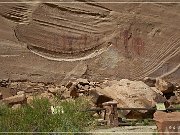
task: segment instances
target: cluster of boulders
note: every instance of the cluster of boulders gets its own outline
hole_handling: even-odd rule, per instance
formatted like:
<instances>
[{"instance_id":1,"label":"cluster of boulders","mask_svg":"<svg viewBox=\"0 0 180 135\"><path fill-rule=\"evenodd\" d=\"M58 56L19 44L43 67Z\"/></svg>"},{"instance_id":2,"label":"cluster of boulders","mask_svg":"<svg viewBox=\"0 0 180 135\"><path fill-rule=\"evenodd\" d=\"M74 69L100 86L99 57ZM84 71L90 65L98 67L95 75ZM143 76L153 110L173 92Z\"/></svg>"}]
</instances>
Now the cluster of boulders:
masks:
<instances>
[{"instance_id":1,"label":"cluster of boulders","mask_svg":"<svg viewBox=\"0 0 180 135\"><path fill-rule=\"evenodd\" d=\"M26 81L16 82L12 82L8 80L4 80L0 81L1 86L0 89L0 102L7 104L13 108L17 108L24 104L28 104L32 101L35 96L39 98L48 98L51 102L55 96L63 100L71 98L76 98L82 96L86 96L91 97L92 101L96 107L101 107L104 102L112 101L114 100L118 102L118 107L123 108L123 107L128 108L150 108L154 107L158 103L169 103L169 105L176 103L176 104L180 103L179 86L177 86L160 78L155 79L151 78L146 78L142 81L131 81L127 79L123 79L118 81L116 80L106 80L103 82L91 82L86 79L81 78L72 82L72 81L67 82L63 85L58 85L51 83L46 84L41 82L42 83L35 83ZM124 115L130 114L130 111L123 111ZM164 97L169 94L173 95L168 98ZM138 111L141 113L145 113L147 111Z\"/></svg>"}]
</instances>

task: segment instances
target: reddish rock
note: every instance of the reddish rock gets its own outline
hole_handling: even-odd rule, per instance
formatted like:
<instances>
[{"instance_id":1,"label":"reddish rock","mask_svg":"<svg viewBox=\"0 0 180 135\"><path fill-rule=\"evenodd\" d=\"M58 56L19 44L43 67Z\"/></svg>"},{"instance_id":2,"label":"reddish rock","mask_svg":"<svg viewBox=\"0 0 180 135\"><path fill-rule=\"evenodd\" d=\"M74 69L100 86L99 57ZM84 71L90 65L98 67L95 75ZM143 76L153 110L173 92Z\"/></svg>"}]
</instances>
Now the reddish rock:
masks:
<instances>
[{"instance_id":1,"label":"reddish rock","mask_svg":"<svg viewBox=\"0 0 180 135\"><path fill-rule=\"evenodd\" d=\"M160 135L179 135L180 129L180 112L175 112L169 113L157 111L157 112L154 113L154 119L156 122L156 126L157 124L158 131Z\"/></svg>"}]
</instances>

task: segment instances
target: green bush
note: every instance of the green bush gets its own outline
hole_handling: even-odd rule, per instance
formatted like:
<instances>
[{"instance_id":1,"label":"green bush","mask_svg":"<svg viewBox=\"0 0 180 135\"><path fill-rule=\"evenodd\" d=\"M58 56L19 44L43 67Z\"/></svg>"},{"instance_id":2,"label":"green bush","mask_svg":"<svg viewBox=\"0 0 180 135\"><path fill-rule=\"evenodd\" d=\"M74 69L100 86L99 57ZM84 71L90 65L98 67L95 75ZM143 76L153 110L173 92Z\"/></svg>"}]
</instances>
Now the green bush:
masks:
<instances>
[{"instance_id":1,"label":"green bush","mask_svg":"<svg viewBox=\"0 0 180 135\"><path fill-rule=\"evenodd\" d=\"M79 98L75 100L65 101L61 101L56 104L62 108L63 108L63 113L61 110L60 112L56 114L52 114L50 110L50 106L51 106L50 102L46 99L34 99L31 105L26 105L18 109L14 110L11 109L6 106L0 106L0 131L3 132L82 132L87 131L93 128L94 124L95 126L94 120L90 113L83 111L89 107L89 102L83 98Z\"/></svg>"}]
</instances>

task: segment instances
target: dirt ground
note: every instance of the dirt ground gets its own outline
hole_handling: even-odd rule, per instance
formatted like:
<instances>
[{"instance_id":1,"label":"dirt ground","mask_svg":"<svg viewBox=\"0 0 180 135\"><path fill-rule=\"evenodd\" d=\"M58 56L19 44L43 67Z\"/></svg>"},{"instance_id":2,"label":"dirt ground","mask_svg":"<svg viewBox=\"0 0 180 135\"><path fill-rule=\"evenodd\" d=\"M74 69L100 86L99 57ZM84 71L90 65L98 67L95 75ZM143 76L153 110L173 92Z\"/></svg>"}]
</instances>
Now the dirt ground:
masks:
<instances>
[{"instance_id":1,"label":"dirt ground","mask_svg":"<svg viewBox=\"0 0 180 135\"><path fill-rule=\"evenodd\" d=\"M97 135L105 134L107 135L120 134L125 135L140 134L144 135L145 134L150 135L154 135L152 134L157 132L156 128L157 130L157 127L155 126L123 126L125 127L120 127L105 129L99 129L95 131L93 131L94 133L92 134Z\"/></svg>"},{"instance_id":2,"label":"dirt ground","mask_svg":"<svg viewBox=\"0 0 180 135\"><path fill-rule=\"evenodd\" d=\"M61 82L69 72L74 77L85 77L91 80L103 80L106 78L115 79L128 78L134 80L140 80L147 76L156 77L164 77L173 82L180 83L180 31L179 27L180 21L180 4L178 3L121 3L65 3L47 3L38 2L40 3L0 3L0 59L1 63L0 68L0 79L9 78L12 80L25 79L37 82ZM76 71L79 67L87 70L82 73ZM117 0L114 2L121 2ZM26 2L25 0L20 2ZM82 1L73 1L80 2Z\"/></svg>"}]
</instances>

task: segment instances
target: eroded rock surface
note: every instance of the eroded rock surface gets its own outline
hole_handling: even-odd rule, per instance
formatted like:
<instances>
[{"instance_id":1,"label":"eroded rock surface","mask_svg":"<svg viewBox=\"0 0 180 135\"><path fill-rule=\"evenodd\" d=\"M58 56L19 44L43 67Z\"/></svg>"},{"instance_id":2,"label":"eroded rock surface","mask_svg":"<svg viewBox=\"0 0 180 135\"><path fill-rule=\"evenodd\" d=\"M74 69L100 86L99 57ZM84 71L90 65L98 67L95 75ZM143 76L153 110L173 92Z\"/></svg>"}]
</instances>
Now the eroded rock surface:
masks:
<instances>
[{"instance_id":1,"label":"eroded rock surface","mask_svg":"<svg viewBox=\"0 0 180 135\"><path fill-rule=\"evenodd\" d=\"M180 82L179 78L180 38L180 31L179 27L180 21L180 3L154 3L148 4L142 3L107 3L109 0L103 3L95 3L99 0L89 1L73 0L69 3L59 0L60 3L42 3L46 0L41 0L37 2L27 3L26 0L21 3L0 3L0 30L2 34L0 36L0 60L4 63L0 68L1 76L7 77L20 76L36 81L44 79L53 81L60 80L78 64L80 60L84 60L88 68L87 73L92 80L101 80L105 78L119 78L142 79L147 76L157 77L162 76L174 81ZM71 3L73 2L80 2L78 3ZM116 1L120 2L121 0Z\"/></svg>"}]
</instances>

